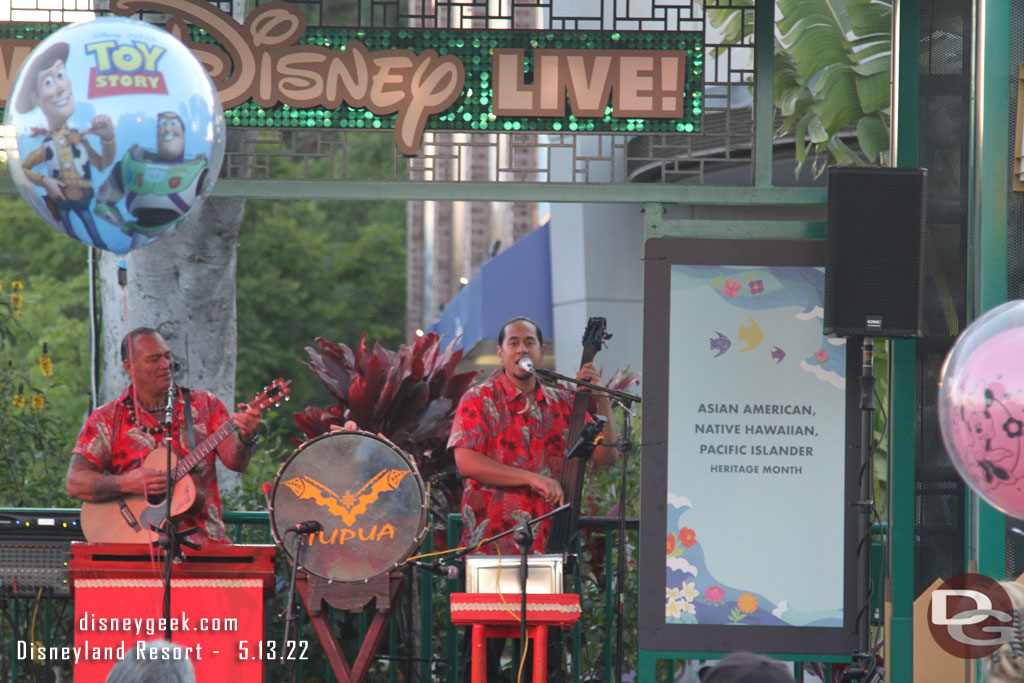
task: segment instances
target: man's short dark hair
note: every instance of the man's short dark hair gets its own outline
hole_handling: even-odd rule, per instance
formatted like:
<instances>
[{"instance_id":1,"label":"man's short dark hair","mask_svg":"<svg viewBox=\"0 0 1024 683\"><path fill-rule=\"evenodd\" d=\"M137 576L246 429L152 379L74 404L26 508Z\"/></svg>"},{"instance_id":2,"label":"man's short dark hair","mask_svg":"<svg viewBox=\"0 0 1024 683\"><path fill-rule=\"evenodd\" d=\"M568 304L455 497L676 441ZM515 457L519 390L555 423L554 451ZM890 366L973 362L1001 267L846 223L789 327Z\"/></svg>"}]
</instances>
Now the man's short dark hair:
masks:
<instances>
[{"instance_id":1,"label":"man's short dark hair","mask_svg":"<svg viewBox=\"0 0 1024 683\"><path fill-rule=\"evenodd\" d=\"M130 354L130 344L133 344L135 339L140 336L159 335L158 331L149 327L139 327L130 331L123 337L120 348L120 353L122 362L128 361Z\"/></svg>"},{"instance_id":2,"label":"man's short dark hair","mask_svg":"<svg viewBox=\"0 0 1024 683\"><path fill-rule=\"evenodd\" d=\"M498 346L502 346L503 342L505 338L506 328L513 323L521 321L533 325L536 331L538 340L538 344L543 345L543 337L541 329L537 323L529 318L524 316L520 316L511 319L502 325L501 329L498 336Z\"/></svg>"}]
</instances>

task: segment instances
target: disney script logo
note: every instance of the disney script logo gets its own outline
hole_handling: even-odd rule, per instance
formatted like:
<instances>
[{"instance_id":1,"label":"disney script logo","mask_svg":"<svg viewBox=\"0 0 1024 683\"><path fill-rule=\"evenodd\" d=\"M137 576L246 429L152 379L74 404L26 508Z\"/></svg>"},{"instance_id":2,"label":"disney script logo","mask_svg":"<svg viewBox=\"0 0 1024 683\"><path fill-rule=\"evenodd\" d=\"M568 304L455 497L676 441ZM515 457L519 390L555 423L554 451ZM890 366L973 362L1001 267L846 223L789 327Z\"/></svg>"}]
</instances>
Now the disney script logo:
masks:
<instances>
[{"instance_id":1,"label":"disney script logo","mask_svg":"<svg viewBox=\"0 0 1024 683\"><path fill-rule=\"evenodd\" d=\"M370 52L360 41L350 40L344 50L294 44L306 29L306 20L299 10L280 1L258 6L240 25L227 13L201 0L112 0L111 11L125 16L144 10L170 14L166 29L191 50L208 71L227 110L250 99L263 108L285 103L300 109L319 107L334 109L346 104L354 108L364 108L379 116L397 113L394 132L397 146L407 155L418 153L427 117L452 105L463 90L465 75L463 63L453 56L441 56L432 49L418 54L400 49ZM225 48L189 40L186 21L207 31Z\"/></svg>"}]
</instances>

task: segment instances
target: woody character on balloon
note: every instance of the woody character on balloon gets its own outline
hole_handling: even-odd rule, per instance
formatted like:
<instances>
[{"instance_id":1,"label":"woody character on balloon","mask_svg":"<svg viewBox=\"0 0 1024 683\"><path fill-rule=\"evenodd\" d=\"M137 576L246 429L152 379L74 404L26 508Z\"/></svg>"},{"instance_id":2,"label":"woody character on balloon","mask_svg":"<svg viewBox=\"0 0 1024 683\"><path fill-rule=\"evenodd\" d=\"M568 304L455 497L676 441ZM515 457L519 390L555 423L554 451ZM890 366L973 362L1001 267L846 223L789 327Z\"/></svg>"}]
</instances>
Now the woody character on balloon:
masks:
<instances>
[{"instance_id":1,"label":"woody character on balloon","mask_svg":"<svg viewBox=\"0 0 1024 683\"><path fill-rule=\"evenodd\" d=\"M68 43L58 42L33 58L26 68L23 86L14 104L19 114L26 114L38 107L46 118L46 128L32 128L33 137L43 135L40 146L25 157L22 166L26 179L45 190L44 201L51 214L68 236L76 237L70 215L77 215L94 246L103 249L107 248L97 229L90 207L94 194L91 179L93 166L102 171L112 163L116 154L115 128L109 115L94 115L89 129L82 131L69 127L68 122L76 108L70 80L66 71L69 48ZM97 153L87 138L89 134L99 137L101 152ZM35 172L36 167L42 167L42 172Z\"/></svg>"}]
</instances>

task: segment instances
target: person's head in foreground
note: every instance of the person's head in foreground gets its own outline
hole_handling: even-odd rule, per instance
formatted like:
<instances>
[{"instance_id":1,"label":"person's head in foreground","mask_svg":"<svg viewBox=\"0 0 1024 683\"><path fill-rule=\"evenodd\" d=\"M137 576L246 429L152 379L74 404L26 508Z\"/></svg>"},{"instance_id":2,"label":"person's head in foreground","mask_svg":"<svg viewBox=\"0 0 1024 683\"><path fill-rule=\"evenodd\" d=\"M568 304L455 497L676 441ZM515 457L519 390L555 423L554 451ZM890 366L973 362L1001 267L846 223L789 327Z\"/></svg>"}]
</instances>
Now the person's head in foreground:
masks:
<instances>
[{"instance_id":1,"label":"person's head in foreground","mask_svg":"<svg viewBox=\"0 0 1024 683\"><path fill-rule=\"evenodd\" d=\"M193 666L187 657L185 649L165 640L154 640L128 649L124 657L111 669L105 683L196 683Z\"/></svg>"},{"instance_id":2,"label":"person's head in foreground","mask_svg":"<svg viewBox=\"0 0 1024 683\"><path fill-rule=\"evenodd\" d=\"M984 659L984 665L990 683L1018 683L1024 681L1024 640L1021 635L1024 630L1024 586L1014 581L1001 581L1000 585L1005 589L1011 601L1013 609L1012 624L1001 625L1012 629L1013 634L1009 641L1002 644L999 649Z\"/></svg>"},{"instance_id":3,"label":"person's head in foreground","mask_svg":"<svg viewBox=\"0 0 1024 683\"><path fill-rule=\"evenodd\" d=\"M735 652L725 657L712 667L701 673L701 683L795 683L794 679L787 669L785 664L762 655L748 652Z\"/></svg>"}]
</instances>

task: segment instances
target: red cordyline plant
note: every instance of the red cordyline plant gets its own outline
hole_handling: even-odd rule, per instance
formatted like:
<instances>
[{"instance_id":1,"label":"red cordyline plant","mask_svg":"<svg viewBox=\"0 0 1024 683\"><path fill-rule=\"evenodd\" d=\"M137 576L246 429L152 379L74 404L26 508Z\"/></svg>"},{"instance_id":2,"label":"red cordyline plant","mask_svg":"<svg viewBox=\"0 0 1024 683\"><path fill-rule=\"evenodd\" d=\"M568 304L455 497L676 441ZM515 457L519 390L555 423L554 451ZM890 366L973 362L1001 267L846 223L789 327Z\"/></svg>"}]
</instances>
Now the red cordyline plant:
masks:
<instances>
[{"instance_id":1,"label":"red cordyline plant","mask_svg":"<svg viewBox=\"0 0 1024 683\"><path fill-rule=\"evenodd\" d=\"M431 333L417 339L412 346L401 345L397 352L386 349L378 341L370 351L363 335L354 352L346 345L317 338L318 349L306 347L310 360L306 365L314 372L338 403L323 409L312 406L295 415L296 424L308 440L353 420L359 430L381 434L413 458L423 479L431 484L431 511L440 527L445 527L448 512L459 510L463 485L457 474L453 458L446 445L458 401L469 387L477 373L473 371L456 374L455 370L464 352L455 348L455 339L442 352L440 336Z\"/></svg>"}]
</instances>

